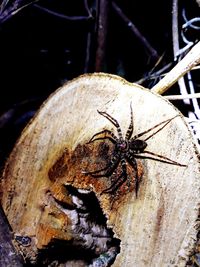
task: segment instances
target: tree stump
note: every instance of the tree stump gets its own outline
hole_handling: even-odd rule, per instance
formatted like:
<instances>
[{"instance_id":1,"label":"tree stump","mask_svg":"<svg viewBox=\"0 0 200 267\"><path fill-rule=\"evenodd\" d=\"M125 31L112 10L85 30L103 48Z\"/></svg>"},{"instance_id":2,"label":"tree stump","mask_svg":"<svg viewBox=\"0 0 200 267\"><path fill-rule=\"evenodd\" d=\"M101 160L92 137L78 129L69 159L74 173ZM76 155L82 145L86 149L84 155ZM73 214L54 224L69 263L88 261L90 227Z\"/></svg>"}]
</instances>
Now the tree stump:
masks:
<instances>
[{"instance_id":1,"label":"tree stump","mask_svg":"<svg viewBox=\"0 0 200 267\"><path fill-rule=\"evenodd\" d=\"M138 85L129 83L117 76L99 73L81 76L67 83L50 96L24 131L15 146L5 166L1 184L1 202L5 213L14 232L16 245L29 263L47 266L53 263L57 266L103 266L128 267L185 266L196 242L200 184L198 152L191 134L180 112L169 102L162 97ZM143 133L137 137L147 143L146 151L166 157L172 161L147 153L135 154L135 158L131 157L124 168L124 162L113 165L118 157L119 149L125 154L121 144L117 151L112 138L106 138L111 132L118 136L117 123L102 112L106 112L119 123L124 139L131 120L131 106L133 111L133 136ZM108 193L104 191L115 183L119 185ZM124 182L120 182L124 174L123 169L126 168L127 176ZM113 167L106 176L104 171L109 166ZM154 128L154 126L166 120L170 121ZM136 197L136 178L139 186ZM104 131L101 135L93 136L100 131ZM89 142L92 137L99 140ZM102 172L90 173L102 169ZM98 173L100 177L93 177ZM137 161L137 173L135 166Z\"/></svg>"}]
</instances>

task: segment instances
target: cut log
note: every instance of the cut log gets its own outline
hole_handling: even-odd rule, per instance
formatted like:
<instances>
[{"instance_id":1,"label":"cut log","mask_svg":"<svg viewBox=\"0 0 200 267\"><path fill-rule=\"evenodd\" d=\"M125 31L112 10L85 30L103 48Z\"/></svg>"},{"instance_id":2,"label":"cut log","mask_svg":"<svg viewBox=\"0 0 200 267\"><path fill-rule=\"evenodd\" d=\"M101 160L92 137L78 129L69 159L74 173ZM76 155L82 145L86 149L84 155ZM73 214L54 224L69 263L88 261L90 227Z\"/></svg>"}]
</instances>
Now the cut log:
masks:
<instances>
[{"instance_id":1,"label":"cut log","mask_svg":"<svg viewBox=\"0 0 200 267\"><path fill-rule=\"evenodd\" d=\"M25 129L15 146L7 162L3 175L1 185L2 196L1 203L16 237L16 244L29 262L43 263L55 261L59 264L69 263L65 266L103 266L128 267L185 266L196 242L200 184L198 152L190 132L180 112L169 102L162 97L138 85L129 83L117 76L99 73L81 76L67 83L48 98L32 121ZM133 111L133 135L129 134L131 118L131 106ZM118 123L121 128L123 137L130 140L123 143L119 136ZM29 238L29 244L22 244L23 237ZM147 142L147 147L142 151Z\"/></svg>"},{"instance_id":2,"label":"cut log","mask_svg":"<svg viewBox=\"0 0 200 267\"><path fill-rule=\"evenodd\" d=\"M9 225L5 216L1 208L0 209L0 253L0 266L3 267L13 267L13 266L17 267L21 267L23 266L22 263L23 261L20 255L19 256L15 249L12 242L13 238L11 233L10 230Z\"/></svg>"}]
</instances>

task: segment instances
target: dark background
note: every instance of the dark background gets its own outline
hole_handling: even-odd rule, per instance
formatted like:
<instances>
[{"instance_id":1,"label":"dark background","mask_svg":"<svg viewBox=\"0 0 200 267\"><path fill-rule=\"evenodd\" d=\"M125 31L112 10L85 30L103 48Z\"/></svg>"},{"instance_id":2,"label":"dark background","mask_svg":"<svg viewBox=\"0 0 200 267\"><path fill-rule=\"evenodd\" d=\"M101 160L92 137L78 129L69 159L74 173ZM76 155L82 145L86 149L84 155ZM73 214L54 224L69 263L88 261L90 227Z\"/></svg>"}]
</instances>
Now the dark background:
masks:
<instances>
[{"instance_id":1,"label":"dark background","mask_svg":"<svg viewBox=\"0 0 200 267\"><path fill-rule=\"evenodd\" d=\"M9 1L9 5L0 13L0 162L3 162L9 153L21 131L45 99L65 82L81 74L98 71L102 71L119 75L131 82L139 82L139 80L144 79L140 84L148 88L152 87L161 77L153 79L149 76L170 63L169 70L176 64L173 54L172 29L172 1L136 1L128 0L124 1L87 0L65 1L45 0L37 1L19 10L23 6L31 1ZM183 24L181 13L183 9L187 11L187 15L190 19L199 15L199 8L195 0L191 1L180 1L178 8L179 12L179 26ZM137 27L141 34L138 38L129 26L114 9L112 3L116 4L128 20ZM98 21L100 16L106 24L100 40L98 39L99 29ZM190 30L187 34L194 43L198 40L199 30ZM142 36L147 40L158 54L153 55L141 41ZM188 112L179 100L176 106L184 113ZM179 93L179 87L173 86L168 93L172 94ZM19 3L16 14L11 13L14 3ZM100 14L100 5L105 7L105 14ZM101 45L102 38L104 41L102 54L98 50ZM6 3L2 0L1 4Z\"/></svg>"},{"instance_id":2,"label":"dark background","mask_svg":"<svg viewBox=\"0 0 200 267\"><path fill-rule=\"evenodd\" d=\"M23 9L1 25L0 29L1 89L1 102L0 109L10 108L10 104L14 104L30 97L40 97L45 98L65 81L73 78L85 72L95 72L96 35L97 13L95 1L90 1L93 18L85 21L63 19L59 17L48 13L32 5ZM105 63L101 71L117 74L133 82L142 78L155 64L148 53L131 31L127 25L118 17L111 7L109 7ZM132 1L119 1L118 5L126 15L138 28L159 54L169 53L167 60L172 60L172 52L171 15L172 5L171 1ZM59 1L48 0L36 2L37 4L55 12L69 16L88 16L84 7L83 0L69 1ZM92 36L92 45L90 53L90 61L87 67L86 58L87 35L89 31Z\"/></svg>"}]
</instances>

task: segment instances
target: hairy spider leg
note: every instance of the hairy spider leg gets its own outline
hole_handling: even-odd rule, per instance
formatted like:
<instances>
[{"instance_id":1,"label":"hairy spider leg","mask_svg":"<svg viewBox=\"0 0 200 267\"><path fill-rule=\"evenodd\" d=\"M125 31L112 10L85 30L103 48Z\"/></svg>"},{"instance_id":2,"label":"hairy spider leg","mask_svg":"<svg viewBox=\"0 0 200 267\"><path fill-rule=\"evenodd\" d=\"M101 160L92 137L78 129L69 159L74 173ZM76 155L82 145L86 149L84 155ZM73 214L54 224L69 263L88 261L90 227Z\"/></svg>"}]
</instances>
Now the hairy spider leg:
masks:
<instances>
[{"instance_id":1,"label":"hairy spider leg","mask_svg":"<svg viewBox=\"0 0 200 267\"><path fill-rule=\"evenodd\" d=\"M180 115L177 115L173 117L167 121L166 122L162 127L155 132L151 134L151 135L144 139L144 141L148 140L149 139L160 131L164 128L174 119ZM162 123L164 123L163 121Z\"/></svg>"},{"instance_id":2,"label":"hairy spider leg","mask_svg":"<svg viewBox=\"0 0 200 267\"><path fill-rule=\"evenodd\" d=\"M110 115L108 113L99 111L97 110L99 114L103 116L111 122L117 129L118 135L119 135L119 139L122 140L123 138L121 128L119 124L116 119L115 119Z\"/></svg>"},{"instance_id":3,"label":"hairy spider leg","mask_svg":"<svg viewBox=\"0 0 200 267\"><path fill-rule=\"evenodd\" d=\"M93 135L92 138L86 143L88 144L98 140L108 139L115 144L117 142L117 138L110 130L104 129L106 130L103 130ZM102 134L105 134L105 136L96 138L95 137ZM109 134L107 137L106 134Z\"/></svg>"},{"instance_id":4,"label":"hairy spider leg","mask_svg":"<svg viewBox=\"0 0 200 267\"><path fill-rule=\"evenodd\" d=\"M124 159L122 158L120 162L121 162L122 169L122 173L111 185L111 186L101 192L101 194L106 193L111 193L115 191L123 184L124 184L127 179L127 174L126 163ZM122 178L124 179L121 179Z\"/></svg>"},{"instance_id":5,"label":"hairy spider leg","mask_svg":"<svg viewBox=\"0 0 200 267\"><path fill-rule=\"evenodd\" d=\"M155 125L147 130L146 130L141 133L134 136L133 139L136 139L140 137L154 129L162 125L163 123L164 125L155 132L153 133L145 139L143 140L145 141L147 140L163 129L165 127L174 119L180 115L177 115L173 117Z\"/></svg>"},{"instance_id":6,"label":"hairy spider leg","mask_svg":"<svg viewBox=\"0 0 200 267\"><path fill-rule=\"evenodd\" d=\"M130 124L126 133L125 139L128 140L130 139L133 133L133 115L132 106L130 103L131 117Z\"/></svg>"},{"instance_id":7,"label":"hairy spider leg","mask_svg":"<svg viewBox=\"0 0 200 267\"><path fill-rule=\"evenodd\" d=\"M156 158L148 156L150 157L148 157L144 155L136 154L134 154L134 157L139 158L149 159L162 162L169 164L175 165L183 167L187 167L187 165L181 164L166 157L149 151L144 151L141 153L144 153L154 156L158 157Z\"/></svg>"},{"instance_id":8,"label":"hairy spider leg","mask_svg":"<svg viewBox=\"0 0 200 267\"><path fill-rule=\"evenodd\" d=\"M136 199L137 197L137 196L139 188L139 182L138 171L137 162L134 157L129 155L130 156L126 157L126 159L130 165L131 165L135 172L135 189Z\"/></svg>"},{"instance_id":9,"label":"hairy spider leg","mask_svg":"<svg viewBox=\"0 0 200 267\"><path fill-rule=\"evenodd\" d=\"M107 177L111 175L118 166L121 159L120 155L116 156L112 157L112 158L109 164L105 167L101 169L93 171L85 172L83 173L88 174L96 178L105 177L103 176ZM98 174L102 172L105 171L105 173L103 174Z\"/></svg>"}]
</instances>

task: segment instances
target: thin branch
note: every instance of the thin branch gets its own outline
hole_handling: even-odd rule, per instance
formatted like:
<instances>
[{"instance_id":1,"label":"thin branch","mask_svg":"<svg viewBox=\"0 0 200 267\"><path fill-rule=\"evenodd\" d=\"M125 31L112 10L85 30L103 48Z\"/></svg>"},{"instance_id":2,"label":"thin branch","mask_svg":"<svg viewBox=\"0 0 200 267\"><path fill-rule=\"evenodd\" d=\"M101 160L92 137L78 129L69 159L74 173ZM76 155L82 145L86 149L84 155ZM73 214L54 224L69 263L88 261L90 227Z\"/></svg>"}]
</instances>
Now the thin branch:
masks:
<instances>
[{"instance_id":1,"label":"thin branch","mask_svg":"<svg viewBox=\"0 0 200 267\"><path fill-rule=\"evenodd\" d=\"M171 100L176 100L191 99L195 99L200 98L200 93L192 93L194 94L179 95L168 95L164 96L166 99Z\"/></svg>"},{"instance_id":2,"label":"thin branch","mask_svg":"<svg viewBox=\"0 0 200 267\"><path fill-rule=\"evenodd\" d=\"M5 9L9 2L9 0L3 0L0 6L0 13L2 13Z\"/></svg>"},{"instance_id":3,"label":"thin branch","mask_svg":"<svg viewBox=\"0 0 200 267\"><path fill-rule=\"evenodd\" d=\"M173 49L174 57L176 57L176 54L179 50L179 42L178 25L178 0L173 0L172 9L172 33L173 45Z\"/></svg>"},{"instance_id":4,"label":"thin branch","mask_svg":"<svg viewBox=\"0 0 200 267\"><path fill-rule=\"evenodd\" d=\"M97 8L98 12L97 33L97 43L96 54L95 67L95 71L102 71L104 66L105 55L106 47L107 34L108 24L109 0L99 0L98 2L97 0L98 6Z\"/></svg>"},{"instance_id":5,"label":"thin branch","mask_svg":"<svg viewBox=\"0 0 200 267\"><path fill-rule=\"evenodd\" d=\"M185 75L187 75L188 84L189 90L191 94L195 94L195 90L194 85L192 79L191 73L189 72ZM194 112L198 118L199 120L200 118L200 111L197 99L196 98L192 98L192 103L194 110Z\"/></svg>"},{"instance_id":6,"label":"thin branch","mask_svg":"<svg viewBox=\"0 0 200 267\"><path fill-rule=\"evenodd\" d=\"M8 3L7 1L5 5L4 3L3 9L1 6L0 19L0 23L3 23L9 19L13 16L15 15L23 9L29 6L30 5L35 4L33 3L40 1L38 0L33 0L25 4L22 4L23 0L17 0L16 2L15 0L13 4L12 2L12 5L8 8L6 8L6 4Z\"/></svg>"},{"instance_id":7,"label":"thin branch","mask_svg":"<svg viewBox=\"0 0 200 267\"><path fill-rule=\"evenodd\" d=\"M51 15L58 17L62 19L74 21L86 21L91 19L92 18L93 18L90 12L89 11L88 16L68 16L64 14L59 13L49 9L37 4L34 4L34 8L35 7Z\"/></svg>"},{"instance_id":8,"label":"thin branch","mask_svg":"<svg viewBox=\"0 0 200 267\"><path fill-rule=\"evenodd\" d=\"M88 31L87 36L86 43L85 56L84 69L84 73L88 73L89 72L90 62L91 53L92 47L92 33Z\"/></svg>"},{"instance_id":9,"label":"thin branch","mask_svg":"<svg viewBox=\"0 0 200 267\"><path fill-rule=\"evenodd\" d=\"M88 15L88 17L92 18L93 16L88 5L88 0L84 0L84 6L86 11Z\"/></svg>"},{"instance_id":10,"label":"thin branch","mask_svg":"<svg viewBox=\"0 0 200 267\"><path fill-rule=\"evenodd\" d=\"M85 51L86 51L85 55L84 72L84 73L88 73L89 71L90 66L91 56L93 49L92 50L93 46L92 48L93 43L92 34L91 30L88 30L86 41L86 47ZM84 0L84 6L86 11L89 17L90 15L91 19L93 17L90 7L89 9L88 0Z\"/></svg>"},{"instance_id":11,"label":"thin branch","mask_svg":"<svg viewBox=\"0 0 200 267\"><path fill-rule=\"evenodd\" d=\"M140 79L141 80L135 81L135 83L140 84L144 83L147 80L154 80L165 76L167 74L162 72L166 72L172 65L172 63L169 63L167 64L161 69L157 71L152 73L152 72L151 70L150 74L145 77Z\"/></svg>"},{"instance_id":12,"label":"thin branch","mask_svg":"<svg viewBox=\"0 0 200 267\"><path fill-rule=\"evenodd\" d=\"M34 4L35 3L40 1L38 0L34 0L30 1L30 0L25 4L23 4L24 0L15 0L9 7L9 0L5 0L1 3L0 10L0 22L2 23L9 19L13 16L19 12L23 9L32 4L37 8L47 13L63 19L75 21L85 21L89 20L93 17L89 9L88 5L87 0L84 0L84 4L86 11L88 15L86 16L69 16L56 12L37 4Z\"/></svg>"},{"instance_id":13,"label":"thin branch","mask_svg":"<svg viewBox=\"0 0 200 267\"><path fill-rule=\"evenodd\" d=\"M199 30L200 28L200 27L193 24L196 22L200 22L200 18L198 17L193 18L189 20L188 20L186 16L186 12L184 8L182 14L185 21L186 22L182 25L182 29L186 29L186 28L190 27L194 29Z\"/></svg>"},{"instance_id":14,"label":"thin branch","mask_svg":"<svg viewBox=\"0 0 200 267\"><path fill-rule=\"evenodd\" d=\"M139 40L146 49L150 54L152 58L156 61L159 59L159 56L157 52L151 45L148 41L141 33L138 29L132 22L122 11L116 3L112 2L112 7L113 9L116 13L125 23L133 33Z\"/></svg>"},{"instance_id":15,"label":"thin branch","mask_svg":"<svg viewBox=\"0 0 200 267\"><path fill-rule=\"evenodd\" d=\"M174 59L176 60L180 52L179 40L178 27L178 0L173 0L172 9L172 31L173 47ZM178 81L178 83L180 90L181 94L185 95L187 94L187 90L184 79L182 76ZM190 104L189 99L184 100L185 104Z\"/></svg>"},{"instance_id":16,"label":"thin branch","mask_svg":"<svg viewBox=\"0 0 200 267\"><path fill-rule=\"evenodd\" d=\"M195 66L200 63L200 42L198 42L182 60L159 82L151 89L154 93L155 92L159 94L163 94L166 91L182 77Z\"/></svg>"}]
</instances>

